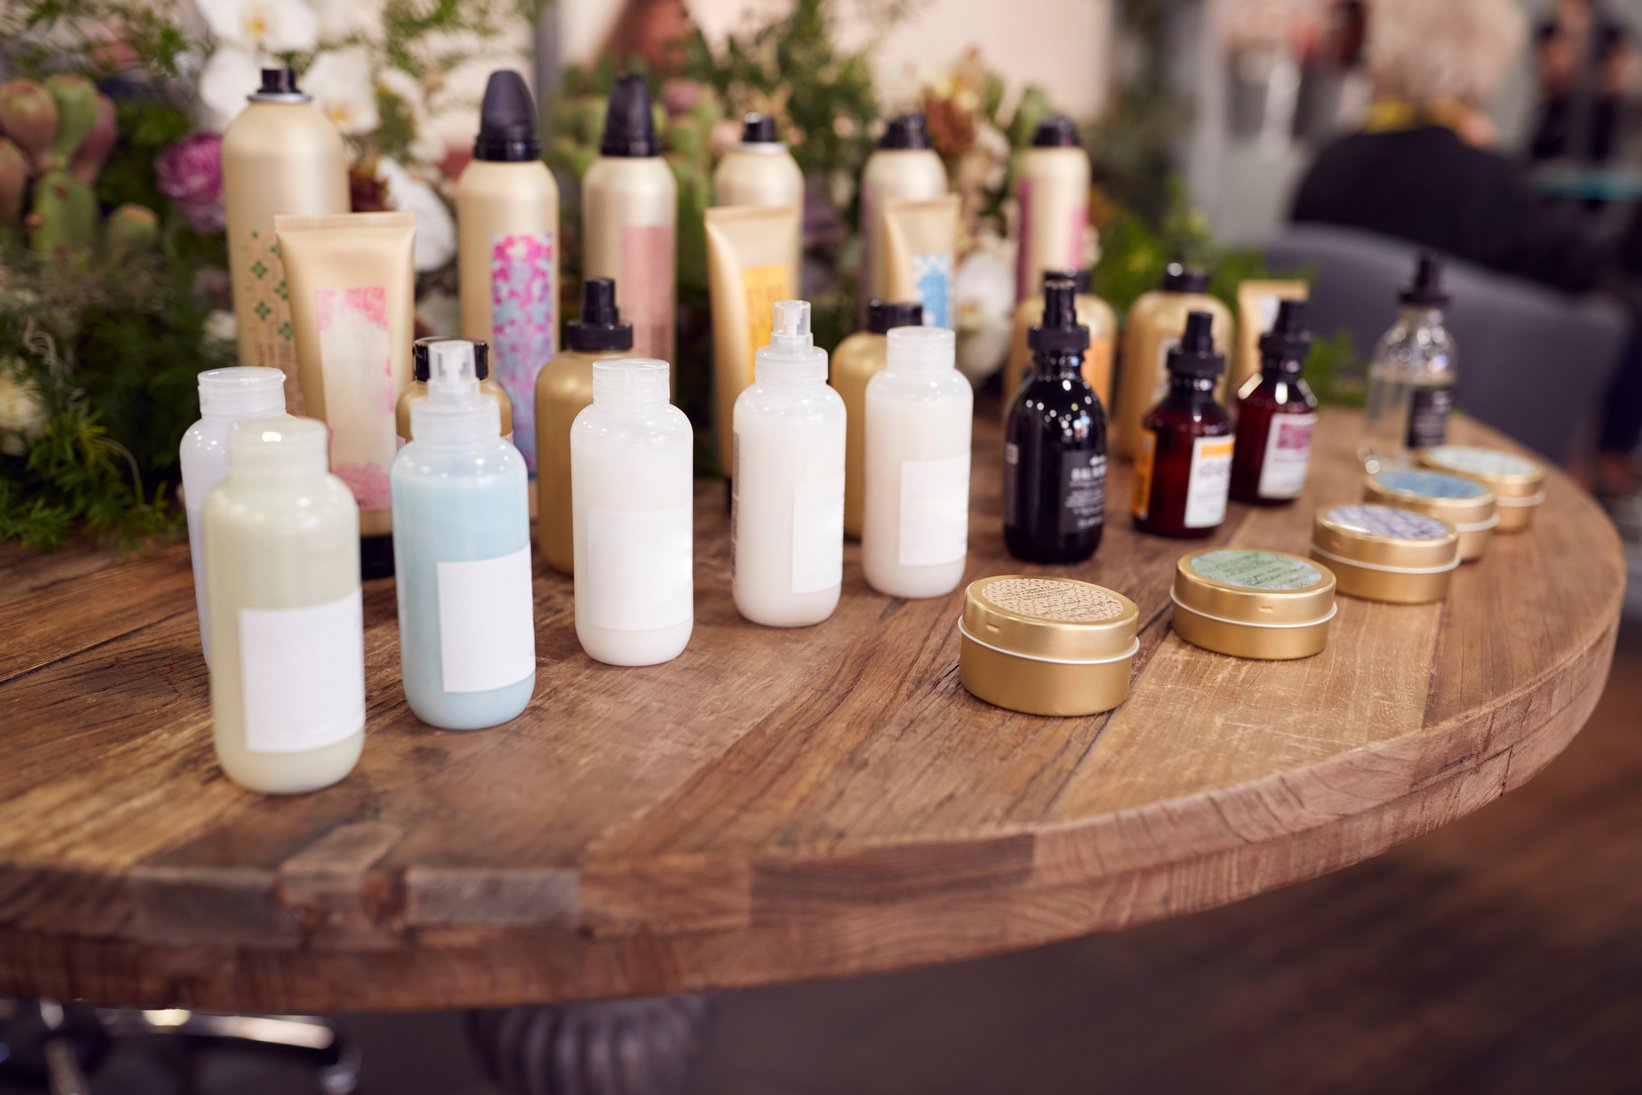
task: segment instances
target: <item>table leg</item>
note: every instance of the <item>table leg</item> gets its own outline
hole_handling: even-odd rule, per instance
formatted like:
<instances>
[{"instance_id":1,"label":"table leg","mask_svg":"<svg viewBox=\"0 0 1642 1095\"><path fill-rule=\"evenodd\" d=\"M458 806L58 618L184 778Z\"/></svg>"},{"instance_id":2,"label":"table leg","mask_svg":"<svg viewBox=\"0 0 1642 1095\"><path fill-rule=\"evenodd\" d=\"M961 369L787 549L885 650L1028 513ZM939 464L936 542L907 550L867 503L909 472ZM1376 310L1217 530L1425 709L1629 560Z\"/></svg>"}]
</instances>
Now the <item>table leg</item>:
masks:
<instances>
[{"instance_id":1,"label":"table leg","mask_svg":"<svg viewBox=\"0 0 1642 1095\"><path fill-rule=\"evenodd\" d=\"M517 1007L468 1013L469 1037L489 1077L511 1095L672 1095L685 1090L691 1067L705 1045L710 1023L710 1000L705 994Z\"/></svg>"}]
</instances>

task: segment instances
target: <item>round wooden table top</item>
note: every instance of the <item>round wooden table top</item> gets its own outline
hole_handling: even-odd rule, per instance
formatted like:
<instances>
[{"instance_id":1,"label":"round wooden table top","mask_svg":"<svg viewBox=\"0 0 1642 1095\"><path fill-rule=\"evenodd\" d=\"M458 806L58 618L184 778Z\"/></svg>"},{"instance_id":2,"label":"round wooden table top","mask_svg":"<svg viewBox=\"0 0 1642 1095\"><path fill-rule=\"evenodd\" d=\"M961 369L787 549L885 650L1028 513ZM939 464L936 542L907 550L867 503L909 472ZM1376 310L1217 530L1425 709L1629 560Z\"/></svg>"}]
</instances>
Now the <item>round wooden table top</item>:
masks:
<instances>
[{"instance_id":1,"label":"round wooden table top","mask_svg":"<svg viewBox=\"0 0 1642 1095\"><path fill-rule=\"evenodd\" d=\"M844 597L832 619L806 630L769 630L742 621L733 609L723 483L698 483L696 632L681 658L653 669L608 668L583 656L574 634L570 580L538 570L538 693L521 719L491 731L441 732L417 722L402 700L392 581L368 583L365 596L369 721L363 762L340 786L298 798L261 797L235 787L216 768L185 546L128 559L81 547L48 557L0 552L0 993L278 1011L484 1006L738 986L964 959L1199 910L1344 867L1476 809L1529 778L1562 749L1590 714L1608 673L1625 579L1617 537L1595 503L1557 472L1532 531L1495 537L1484 560L1461 568L1445 603L1405 608L1342 598L1327 650L1300 662L1244 661L1195 649L1170 633L1168 592L1176 557L1197 544L1143 537L1129 527L1129 470L1114 465L1106 539L1092 562L1061 570L1125 592L1141 606L1141 645L1129 702L1099 718L1049 719L1013 714L971 698L957 681L959 593L927 601L892 600L866 588L854 545L846 550ZM1298 505L1260 510L1236 505L1212 542L1305 552L1316 506L1359 497L1355 415L1324 414L1310 487ZM969 578L1034 569L1007 556L1000 534L999 432L990 406L977 422ZM1456 440L1507 445L1482 427L1456 421Z\"/></svg>"}]
</instances>

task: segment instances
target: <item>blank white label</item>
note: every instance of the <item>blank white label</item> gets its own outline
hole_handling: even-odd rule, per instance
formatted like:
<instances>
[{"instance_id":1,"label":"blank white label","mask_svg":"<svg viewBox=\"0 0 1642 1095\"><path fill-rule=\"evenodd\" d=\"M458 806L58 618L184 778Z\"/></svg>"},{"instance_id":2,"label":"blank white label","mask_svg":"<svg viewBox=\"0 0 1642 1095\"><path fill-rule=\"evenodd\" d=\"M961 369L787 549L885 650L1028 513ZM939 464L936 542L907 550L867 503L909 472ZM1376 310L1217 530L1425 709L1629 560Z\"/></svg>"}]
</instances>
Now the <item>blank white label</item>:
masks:
<instances>
[{"instance_id":1,"label":"blank white label","mask_svg":"<svg viewBox=\"0 0 1642 1095\"><path fill-rule=\"evenodd\" d=\"M620 511L589 509L585 512L586 558L577 560L577 574L586 573L588 621L594 626L618 630L647 631L689 622L693 619L693 515L691 504L651 511Z\"/></svg>"},{"instance_id":2,"label":"blank white label","mask_svg":"<svg viewBox=\"0 0 1642 1095\"><path fill-rule=\"evenodd\" d=\"M920 566L943 564L964 558L967 552L969 467L971 458L967 452L959 456L930 460L905 460L901 461L899 544L898 558L901 565Z\"/></svg>"},{"instance_id":3,"label":"blank white label","mask_svg":"<svg viewBox=\"0 0 1642 1095\"><path fill-rule=\"evenodd\" d=\"M841 475L835 479L797 484L793 494L791 593L800 594L829 589L841 583L843 543L843 511L845 480Z\"/></svg>"},{"instance_id":4,"label":"blank white label","mask_svg":"<svg viewBox=\"0 0 1642 1095\"><path fill-rule=\"evenodd\" d=\"M535 658L531 561L528 545L513 553L486 560L437 563L437 582L442 688L447 693L483 692L514 685L534 672Z\"/></svg>"},{"instance_id":5,"label":"blank white label","mask_svg":"<svg viewBox=\"0 0 1642 1095\"><path fill-rule=\"evenodd\" d=\"M239 616L241 674L247 751L262 753L299 753L334 745L362 729L365 719L362 593L357 589L342 598L322 605L290 609L240 609Z\"/></svg>"},{"instance_id":6,"label":"blank white label","mask_svg":"<svg viewBox=\"0 0 1642 1095\"><path fill-rule=\"evenodd\" d=\"M1194 439L1183 524L1190 528L1214 527L1223 522L1226 513L1235 439L1229 436L1215 437L1200 437Z\"/></svg>"}]
</instances>

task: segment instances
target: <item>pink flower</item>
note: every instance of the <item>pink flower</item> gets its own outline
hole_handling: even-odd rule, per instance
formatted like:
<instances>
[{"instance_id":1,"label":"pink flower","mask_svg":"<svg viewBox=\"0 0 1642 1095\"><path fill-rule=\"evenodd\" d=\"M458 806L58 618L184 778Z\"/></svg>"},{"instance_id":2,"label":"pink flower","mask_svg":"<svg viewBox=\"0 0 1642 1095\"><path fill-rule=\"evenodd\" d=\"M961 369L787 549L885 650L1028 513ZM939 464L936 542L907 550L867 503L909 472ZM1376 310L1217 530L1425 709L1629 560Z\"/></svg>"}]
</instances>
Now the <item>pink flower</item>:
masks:
<instances>
[{"instance_id":1,"label":"pink flower","mask_svg":"<svg viewBox=\"0 0 1642 1095\"><path fill-rule=\"evenodd\" d=\"M161 193L179 205L196 232L222 231L226 224L222 193L221 160L221 138L219 134L197 133L184 138L164 150L156 161L157 184Z\"/></svg>"}]
</instances>

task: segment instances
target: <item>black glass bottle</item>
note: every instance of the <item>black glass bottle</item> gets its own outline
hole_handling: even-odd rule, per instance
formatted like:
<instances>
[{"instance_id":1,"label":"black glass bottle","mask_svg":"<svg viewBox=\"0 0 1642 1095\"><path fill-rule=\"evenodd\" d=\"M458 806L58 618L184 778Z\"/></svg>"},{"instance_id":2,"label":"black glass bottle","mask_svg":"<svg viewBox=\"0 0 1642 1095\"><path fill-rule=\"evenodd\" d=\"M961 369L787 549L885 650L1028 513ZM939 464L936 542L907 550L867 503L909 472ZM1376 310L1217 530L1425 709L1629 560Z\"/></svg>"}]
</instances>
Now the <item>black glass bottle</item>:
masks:
<instances>
[{"instance_id":1,"label":"black glass bottle","mask_svg":"<svg viewBox=\"0 0 1642 1095\"><path fill-rule=\"evenodd\" d=\"M1082 356L1090 341L1088 328L1077 323L1075 311L1076 284L1069 278L1045 279L1043 323L1030 329L1028 342L1033 352L1031 372L1010 401L1005 420L1004 535L1009 552L1024 560L1045 563L1075 563L1089 558L1099 545L1104 523L1106 483L1106 415L1097 395L1081 374Z\"/></svg>"}]
</instances>

